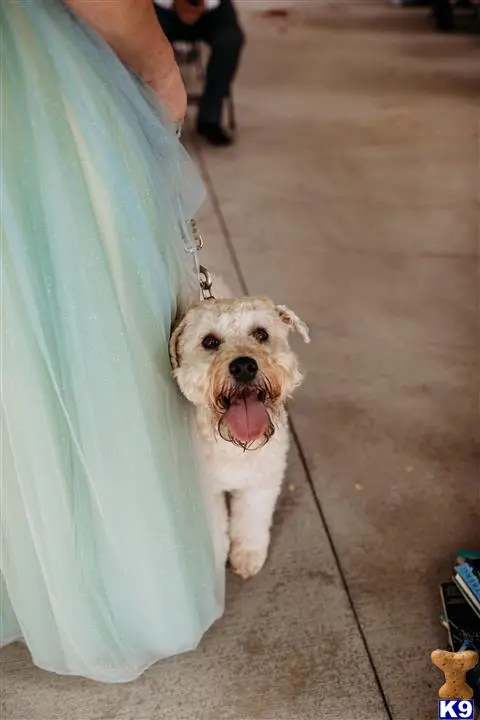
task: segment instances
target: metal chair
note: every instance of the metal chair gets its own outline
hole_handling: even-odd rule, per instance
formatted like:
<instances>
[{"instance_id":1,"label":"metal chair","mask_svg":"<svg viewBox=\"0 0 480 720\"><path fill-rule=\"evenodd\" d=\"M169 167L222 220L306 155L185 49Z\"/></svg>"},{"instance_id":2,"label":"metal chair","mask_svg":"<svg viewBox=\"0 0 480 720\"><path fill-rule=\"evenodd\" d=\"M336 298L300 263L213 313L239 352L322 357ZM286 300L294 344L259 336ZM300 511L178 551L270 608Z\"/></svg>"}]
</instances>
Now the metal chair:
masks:
<instances>
[{"instance_id":1,"label":"metal chair","mask_svg":"<svg viewBox=\"0 0 480 720\"><path fill-rule=\"evenodd\" d=\"M181 41L174 44L175 57L184 77L184 81L187 89L187 103L190 105L198 105L202 96L202 92L192 90L186 76L186 70L189 68L194 69L196 84L203 86L206 74L201 41ZM231 90L229 94L226 98L226 107L228 128L231 132L235 132L237 127L234 102Z\"/></svg>"},{"instance_id":2,"label":"metal chair","mask_svg":"<svg viewBox=\"0 0 480 720\"><path fill-rule=\"evenodd\" d=\"M471 11L477 20L480 18L480 0L432 0L432 14L435 25L437 29L444 32L448 32L455 29L455 12L456 8L461 8Z\"/></svg>"}]
</instances>

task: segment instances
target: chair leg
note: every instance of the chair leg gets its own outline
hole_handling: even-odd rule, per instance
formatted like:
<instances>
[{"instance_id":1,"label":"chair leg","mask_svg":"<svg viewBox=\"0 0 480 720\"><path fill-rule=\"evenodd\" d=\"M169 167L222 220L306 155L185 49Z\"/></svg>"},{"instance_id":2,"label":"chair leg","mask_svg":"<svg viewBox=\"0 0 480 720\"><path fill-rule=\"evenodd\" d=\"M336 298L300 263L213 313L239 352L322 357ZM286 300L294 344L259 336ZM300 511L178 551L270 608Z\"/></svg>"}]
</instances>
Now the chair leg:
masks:
<instances>
[{"instance_id":1,"label":"chair leg","mask_svg":"<svg viewBox=\"0 0 480 720\"><path fill-rule=\"evenodd\" d=\"M432 4L432 8L434 20L437 29L444 32L448 32L454 29L455 25L453 8L449 0L433 0Z\"/></svg>"},{"instance_id":2,"label":"chair leg","mask_svg":"<svg viewBox=\"0 0 480 720\"><path fill-rule=\"evenodd\" d=\"M197 82L203 82L205 78L205 69L203 61L201 44L200 46L199 42L196 47L196 63L195 61L196 68Z\"/></svg>"},{"instance_id":3,"label":"chair leg","mask_svg":"<svg viewBox=\"0 0 480 720\"><path fill-rule=\"evenodd\" d=\"M230 131L235 132L237 127L236 123L235 110L233 98L232 94L230 93L227 98L227 103L228 125Z\"/></svg>"}]
</instances>

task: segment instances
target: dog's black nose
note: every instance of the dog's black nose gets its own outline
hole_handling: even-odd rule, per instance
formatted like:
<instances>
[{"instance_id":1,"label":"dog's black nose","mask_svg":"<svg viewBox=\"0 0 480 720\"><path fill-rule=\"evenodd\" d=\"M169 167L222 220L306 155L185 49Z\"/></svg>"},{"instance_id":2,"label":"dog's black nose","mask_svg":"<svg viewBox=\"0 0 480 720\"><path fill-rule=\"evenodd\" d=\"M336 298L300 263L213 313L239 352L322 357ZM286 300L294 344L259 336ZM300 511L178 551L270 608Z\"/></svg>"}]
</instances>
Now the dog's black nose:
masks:
<instances>
[{"instance_id":1,"label":"dog's black nose","mask_svg":"<svg viewBox=\"0 0 480 720\"><path fill-rule=\"evenodd\" d=\"M229 371L231 375L236 381L246 383L253 381L258 373L258 366L256 360L250 357L238 357L231 362L229 366Z\"/></svg>"}]
</instances>

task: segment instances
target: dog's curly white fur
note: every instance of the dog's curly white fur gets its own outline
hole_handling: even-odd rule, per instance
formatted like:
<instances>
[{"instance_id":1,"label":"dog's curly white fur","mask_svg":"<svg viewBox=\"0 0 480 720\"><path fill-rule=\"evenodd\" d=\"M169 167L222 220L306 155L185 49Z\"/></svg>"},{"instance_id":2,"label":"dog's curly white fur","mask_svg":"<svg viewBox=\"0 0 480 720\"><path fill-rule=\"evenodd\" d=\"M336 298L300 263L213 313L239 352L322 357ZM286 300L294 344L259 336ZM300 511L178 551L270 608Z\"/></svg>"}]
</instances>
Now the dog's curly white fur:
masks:
<instances>
[{"instance_id":1,"label":"dog's curly white fur","mask_svg":"<svg viewBox=\"0 0 480 720\"><path fill-rule=\"evenodd\" d=\"M170 352L174 376L183 394L193 405L194 439L204 486L210 488L215 497L214 540L217 562L224 566L229 555L231 568L245 579L261 571L267 557L273 513L285 471L289 439L286 400L303 379L295 355L290 348L288 340L289 332L294 329L300 332L305 341L309 341L308 328L291 310L260 297L231 298L203 301L189 310L171 335ZM227 509L225 493L231 494L230 516Z\"/></svg>"}]
</instances>

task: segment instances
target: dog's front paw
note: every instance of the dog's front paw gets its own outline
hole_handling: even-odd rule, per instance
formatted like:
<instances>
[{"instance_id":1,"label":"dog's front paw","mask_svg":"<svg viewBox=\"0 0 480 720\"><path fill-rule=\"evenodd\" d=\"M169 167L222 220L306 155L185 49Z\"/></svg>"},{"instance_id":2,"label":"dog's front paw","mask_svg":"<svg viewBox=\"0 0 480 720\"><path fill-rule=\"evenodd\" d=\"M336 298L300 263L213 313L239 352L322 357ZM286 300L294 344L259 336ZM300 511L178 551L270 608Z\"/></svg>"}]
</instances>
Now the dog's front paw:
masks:
<instances>
[{"instance_id":1,"label":"dog's front paw","mask_svg":"<svg viewBox=\"0 0 480 720\"><path fill-rule=\"evenodd\" d=\"M239 543L233 542L231 549L229 558L231 567L234 573L238 575L244 579L248 579L256 575L261 570L265 563L267 555L267 548L253 548L244 546Z\"/></svg>"}]
</instances>

